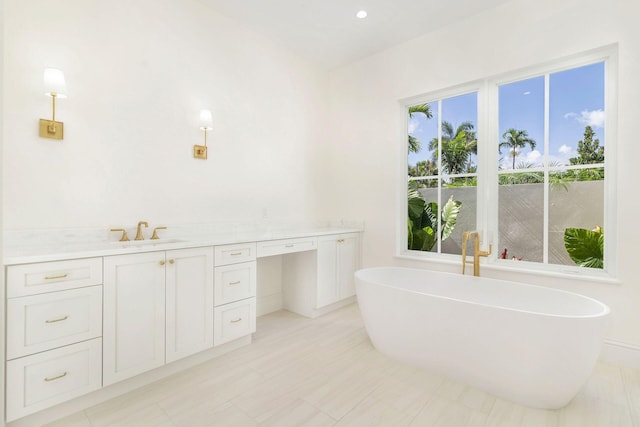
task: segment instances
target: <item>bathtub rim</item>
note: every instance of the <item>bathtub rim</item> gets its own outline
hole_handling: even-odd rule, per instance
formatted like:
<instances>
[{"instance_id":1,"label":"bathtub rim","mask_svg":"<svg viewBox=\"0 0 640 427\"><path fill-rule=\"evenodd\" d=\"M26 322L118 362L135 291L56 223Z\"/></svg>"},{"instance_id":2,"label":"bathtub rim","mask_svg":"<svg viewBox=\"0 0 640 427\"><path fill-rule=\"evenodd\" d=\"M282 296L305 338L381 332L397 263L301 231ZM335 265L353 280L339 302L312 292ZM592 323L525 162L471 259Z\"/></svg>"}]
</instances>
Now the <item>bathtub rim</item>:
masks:
<instances>
[{"instance_id":1,"label":"bathtub rim","mask_svg":"<svg viewBox=\"0 0 640 427\"><path fill-rule=\"evenodd\" d=\"M411 293L468 304L534 315L570 319L584 319L605 317L610 316L611 310L608 305L597 299L575 292L516 281L512 281L485 277L479 277L510 285L514 285L540 289L550 292L556 292L591 301L601 308L601 311L593 314L580 315L564 314L556 314L552 313L519 309L501 305L481 303L469 300L440 295L433 293L425 292L421 292L409 289L401 288L376 280L369 280L362 277L363 272L379 270L406 270L424 273L425 272L431 272L454 277L462 276L463 274L444 271L406 267L391 266L363 267L354 273L357 286L358 281L367 282L388 288L401 290L406 292ZM464 275L470 279L475 276Z\"/></svg>"}]
</instances>

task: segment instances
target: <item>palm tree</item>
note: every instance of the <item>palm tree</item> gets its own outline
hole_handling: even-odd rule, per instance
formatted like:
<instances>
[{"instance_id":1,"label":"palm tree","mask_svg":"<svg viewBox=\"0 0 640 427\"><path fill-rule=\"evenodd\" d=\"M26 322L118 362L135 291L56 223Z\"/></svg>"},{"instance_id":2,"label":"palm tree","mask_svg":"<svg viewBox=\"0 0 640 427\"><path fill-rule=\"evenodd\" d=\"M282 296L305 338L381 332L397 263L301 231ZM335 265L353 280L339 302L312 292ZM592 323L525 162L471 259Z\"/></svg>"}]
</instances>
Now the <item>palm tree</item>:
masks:
<instances>
[{"instance_id":1,"label":"palm tree","mask_svg":"<svg viewBox=\"0 0 640 427\"><path fill-rule=\"evenodd\" d=\"M512 169L515 169L515 161L520 149L524 148L528 144L532 151L536 145L536 141L529 137L527 130L518 130L514 128L510 128L502 134L503 141L499 145L499 152L504 147L508 147L513 160Z\"/></svg>"},{"instance_id":2,"label":"palm tree","mask_svg":"<svg viewBox=\"0 0 640 427\"><path fill-rule=\"evenodd\" d=\"M421 113L425 115L427 119L432 118L432 112L429 104L425 104L412 105L408 108L409 118L413 118L413 114ZM415 153L419 152L421 148L421 144L419 140L412 135L408 135L408 142L409 152L413 152Z\"/></svg>"},{"instance_id":3,"label":"palm tree","mask_svg":"<svg viewBox=\"0 0 640 427\"><path fill-rule=\"evenodd\" d=\"M469 121L463 122L454 129L453 124L444 120L441 124L441 130L442 152L441 157L443 165L451 174L462 173L466 170L470 170L471 166L471 153L477 154L477 141L473 123ZM430 142L428 147L430 151L434 151L434 162L437 158L438 138L433 138Z\"/></svg>"}]
</instances>

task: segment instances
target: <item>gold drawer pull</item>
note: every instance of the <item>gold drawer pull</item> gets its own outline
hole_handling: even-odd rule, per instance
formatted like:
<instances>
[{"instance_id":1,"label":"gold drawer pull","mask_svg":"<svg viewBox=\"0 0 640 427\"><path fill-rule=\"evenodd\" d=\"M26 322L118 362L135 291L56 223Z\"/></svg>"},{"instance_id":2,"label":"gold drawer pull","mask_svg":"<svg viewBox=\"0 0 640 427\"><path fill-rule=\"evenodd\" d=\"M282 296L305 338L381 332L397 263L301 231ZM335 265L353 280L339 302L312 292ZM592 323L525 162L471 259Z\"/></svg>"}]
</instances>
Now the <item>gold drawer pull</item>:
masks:
<instances>
[{"instance_id":1,"label":"gold drawer pull","mask_svg":"<svg viewBox=\"0 0 640 427\"><path fill-rule=\"evenodd\" d=\"M232 253L229 255L234 256L238 256L242 255L242 252L234 252L236 253Z\"/></svg>"},{"instance_id":2,"label":"gold drawer pull","mask_svg":"<svg viewBox=\"0 0 640 427\"><path fill-rule=\"evenodd\" d=\"M68 277L68 273L65 273L65 274L53 276L45 276L44 278L45 280L49 280L62 279Z\"/></svg>"},{"instance_id":3,"label":"gold drawer pull","mask_svg":"<svg viewBox=\"0 0 640 427\"><path fill-rule=\"evenodd\" d=\"M65 316L55 319L50 320L46 320L45 323L50 324L50 323L54 323L66 320L70 316L66 315Z\"/></svg>"},{"instance_id":4,"label":"gold drawer pull","mask_svg":"<svg viewBox=\"0 0 640 427\"><path fill-rule=\"evenodd\" d=\"M288 244L284 246L287 248L295 247L294 246L294 244Z\"/></svg>"},{"instance_id":5,"label":"gold drawer pull","mask_svg":"<svg viewBox=\"0 0 640 427\"><path fill-rule=\"evenodd\" d=\"M234 320L231 320L230 323L237 323L243 320L242 319L241 317L238 318Z\"/></svg>"},{"instance_id":6,"label":"gold drawer pull","mask_svg":"<svg viewBox=\"0 0 640 427\"><path fill-rule=\"evenodd\" d=\"M237 285L241 283L241 281L233 281L235 282L230 282L229 285Z\"/></svg>"},{"instance_id":7,"label":"gold drawer pull","mask_svg":"<svg viewBox=\"0 0 640 427\"><path fill-rule=\"evenodd\" d=\"M344 241L344 239L340 239L336 241L339 243L343 243Z\"/></svg>"},{"instance_id":8,"label":"gold drawer pull","mask_svg":"<svg viewBox=\"0 0 640 427\"><path fill-rule=\"evenodd\" d=\"M68 372L65 371L65 372L57 376L53 377L48 377L44 378L44 381L48 382L60 379L68 375Z\"/></svg>"}]
</instances>

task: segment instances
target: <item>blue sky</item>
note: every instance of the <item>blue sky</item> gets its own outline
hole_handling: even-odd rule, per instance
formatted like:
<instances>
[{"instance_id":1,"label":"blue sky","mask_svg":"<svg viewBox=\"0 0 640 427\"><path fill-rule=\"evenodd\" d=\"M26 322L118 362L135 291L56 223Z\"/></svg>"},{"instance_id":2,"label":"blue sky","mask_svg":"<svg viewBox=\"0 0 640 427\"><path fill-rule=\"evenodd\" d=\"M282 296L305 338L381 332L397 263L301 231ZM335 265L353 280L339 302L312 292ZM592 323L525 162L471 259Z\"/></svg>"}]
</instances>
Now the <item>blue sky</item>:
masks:
<instances>
[{"instance_id":1,"label":"blue sky","mask_svg":"<svg viewBox=\"0 0 640 427\"><path fill-rule=\"evenodd\" d=\"M551 74L549 78L549 160L569 164L569 158L577 156L576 148L579 140L583 139L585 125L591 125L596 134L595 138L600 139L600 145L604 147L604 62ZM516 159L516 164L523 162L541 164L544 153L544 76L500 86L499 92L499 127L500 137L506 129L513 127L519 130L526 130L531 138L536 141L536 147L532 152L527 146ZM422 149L418 154L410 153L408 159L409 165L415 165L416 161L431 159L431 154L427 149L430 140L437 137L438 111L438 103L430 103L433 114L432 119L426 119L423 114L415 114L409 121L409 133L421 141ZM442 120L450 122L455 128L464 121L470 121L477 125L477 97L475 93L442 100ZM504 168L511 168L511 158L505 148L501 154Z\"/></svg>"}]
</instances>

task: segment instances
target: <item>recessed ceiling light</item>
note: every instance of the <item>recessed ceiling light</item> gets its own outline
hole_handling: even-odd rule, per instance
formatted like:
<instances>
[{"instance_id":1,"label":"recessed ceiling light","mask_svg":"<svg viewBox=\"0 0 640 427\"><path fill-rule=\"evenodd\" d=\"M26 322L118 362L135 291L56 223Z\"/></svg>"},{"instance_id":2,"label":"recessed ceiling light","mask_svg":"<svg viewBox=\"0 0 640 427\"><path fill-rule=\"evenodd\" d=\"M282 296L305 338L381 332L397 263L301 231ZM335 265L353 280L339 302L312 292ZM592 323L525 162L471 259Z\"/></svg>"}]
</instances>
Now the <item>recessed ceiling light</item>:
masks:
<instances>
[{"instance_id":1,"label":"recessed ceiling light","mask_svg":"<svg viewBox=\"0 0 640 427\"><path fill-rule=\"evenodd\" d=\"M358 19L363 19L367 17L367 12L364 10L359 10L356 15Z\"/></svg>"}]
</instances>

